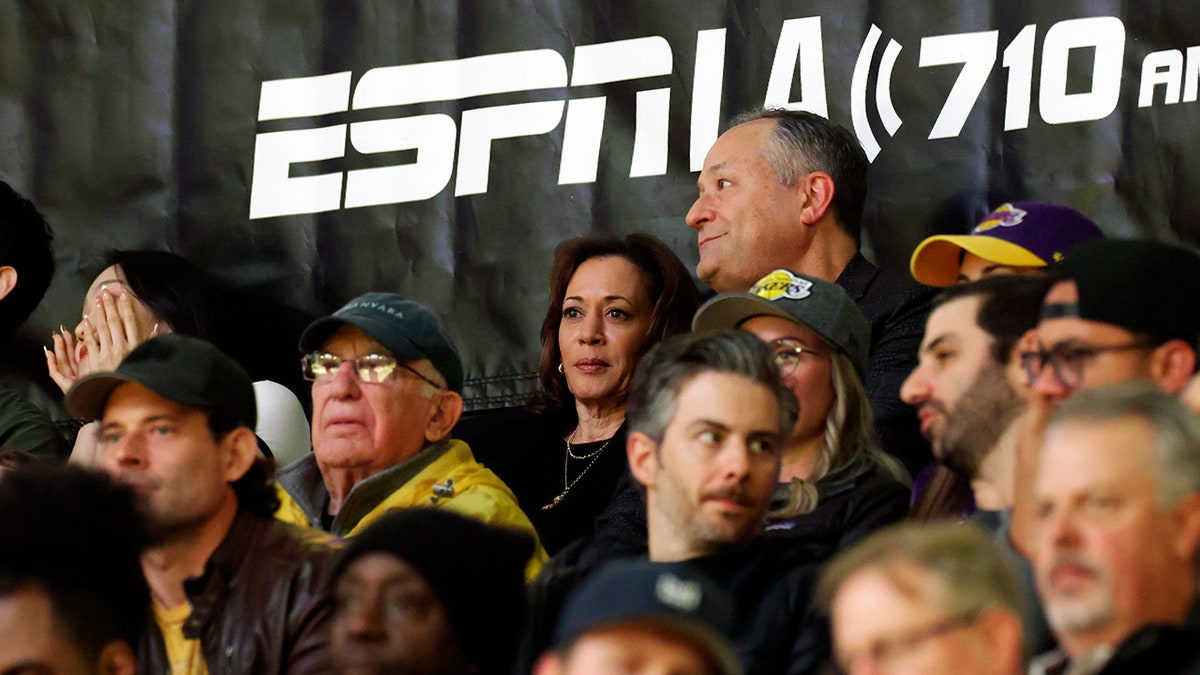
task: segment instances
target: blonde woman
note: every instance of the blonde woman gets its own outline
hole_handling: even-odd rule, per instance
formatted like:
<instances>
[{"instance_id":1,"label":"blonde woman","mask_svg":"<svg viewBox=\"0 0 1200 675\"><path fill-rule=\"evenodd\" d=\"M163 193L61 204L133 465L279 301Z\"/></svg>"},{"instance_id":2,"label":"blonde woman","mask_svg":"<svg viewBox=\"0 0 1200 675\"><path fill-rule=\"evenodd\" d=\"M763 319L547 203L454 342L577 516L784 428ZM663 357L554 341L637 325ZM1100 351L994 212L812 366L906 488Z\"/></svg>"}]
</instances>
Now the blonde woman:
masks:
<instances>
[{"instance_id":1,"label":"blonde woman","mask_svg":"<svg viewBox=\"0 0 1200 675\"><path fill-rule=\"evenodd\" d=\"M909 502L910 480L901 463L878 449L871 438L871 410L862 384L871 332L867 320L841 287L823 280L778 269L757 282L749 293L721 293L699 308L693 322L693 330L739 328L753 333L773 348L781 373L800 401L800 414L785 445L777 500L769 516L766 531L801 539L825 555L855 542L876 529L904 518Z\"/></svg>"}]
</instances>

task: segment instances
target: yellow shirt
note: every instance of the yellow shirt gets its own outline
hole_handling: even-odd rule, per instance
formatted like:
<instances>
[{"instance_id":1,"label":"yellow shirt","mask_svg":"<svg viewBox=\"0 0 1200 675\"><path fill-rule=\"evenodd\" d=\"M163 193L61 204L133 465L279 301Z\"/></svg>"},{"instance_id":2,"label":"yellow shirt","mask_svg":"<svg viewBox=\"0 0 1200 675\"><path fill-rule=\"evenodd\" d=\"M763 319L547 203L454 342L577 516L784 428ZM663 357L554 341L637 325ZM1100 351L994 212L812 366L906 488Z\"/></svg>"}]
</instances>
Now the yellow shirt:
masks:
<instances>
[{"instance_id":1,"label":"yellow shirt","mask_svg":"<svg viewBox=\"0 0 1200 675\"><path fill-rule=\"evenodd\" d=\"M164 640L172 675L209 675L199 639L186 639L183 634L183 625L191 613L191 607L187 602L173 609L164 608L156 599L152 601L154 617Z\"/></svg>"}]
</instances>

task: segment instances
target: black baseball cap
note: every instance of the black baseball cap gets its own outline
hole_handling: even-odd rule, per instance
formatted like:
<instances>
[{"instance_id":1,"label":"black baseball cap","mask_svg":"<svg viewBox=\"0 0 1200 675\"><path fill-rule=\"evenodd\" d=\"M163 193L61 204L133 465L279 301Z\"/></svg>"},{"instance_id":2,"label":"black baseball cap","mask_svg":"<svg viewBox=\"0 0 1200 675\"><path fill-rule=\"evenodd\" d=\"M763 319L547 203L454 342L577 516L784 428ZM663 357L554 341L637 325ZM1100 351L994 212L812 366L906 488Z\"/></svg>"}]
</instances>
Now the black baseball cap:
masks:
<instances>
[{"instance_id":1,"label":"black baseball cap","mask_svg":"<svg viewBox=\"0 0 1200 675\"><path fill-rule=\"evenodd\" d=\"M331 315L317 320L307 327L300 338L300 350L306 354L318 350L341 325L348 324L360 329L388 350L397 358L408 361L429 360L447 382L448 389L461 393L463 388L463 367L457 349L432 312L421 305L391 293L371 292L355 298Z\"/></svg>"},{"instance_id":2,"label":"black baseball cap","mask_svg":"<svg viewBox=\"0 0 1200 675\"><path fill-rule=\"evenodd\" d=\"M96 373L79 378L64 396L64 407L72 417L91 421L102 418L108 399L115 389L125 383L136 382L164 398L182 406L203 409L235 421L238 425L254 429L257 421L256 402L251 378L236 361L205 340L180 334L169 334L151 338L131 351L113 372Z\"/></svg>"},{"instance_id":3,"label":"black baseball cap","mask_svg":"<svg viewBox=\"0 0 1200 675\"><path fill-rule=\"evenodd\" d=\"M1044 308L1043 316L1069 316L1111 324L1130 331L1148 334L1160 344L1172 339L1181 339L1194 346L1200 341L1200 262L1200 254L1181 247L1151 240L1108 239L1087 242L1074 249L1059 267L1057 279L1074 281L1078 291L1078 302L1072 307L1056 306Z\"/></svg>"},{"instance_id":4,"label":"black baseball cap","mask_svg":"<svg viewBox=\"0 0 1200 675\"><path fill-rule=\"evenodd\" d=\"M741 675L743 668L728 637L734 622L732 596L708 577L684 563L659 563L647 561L617 561L604 566L591 576L570 596L554 633L555 649L565 649L590 631L615 626L646 626L684 640L707 657L720 675Z\"/></svg>"}]
</instances>

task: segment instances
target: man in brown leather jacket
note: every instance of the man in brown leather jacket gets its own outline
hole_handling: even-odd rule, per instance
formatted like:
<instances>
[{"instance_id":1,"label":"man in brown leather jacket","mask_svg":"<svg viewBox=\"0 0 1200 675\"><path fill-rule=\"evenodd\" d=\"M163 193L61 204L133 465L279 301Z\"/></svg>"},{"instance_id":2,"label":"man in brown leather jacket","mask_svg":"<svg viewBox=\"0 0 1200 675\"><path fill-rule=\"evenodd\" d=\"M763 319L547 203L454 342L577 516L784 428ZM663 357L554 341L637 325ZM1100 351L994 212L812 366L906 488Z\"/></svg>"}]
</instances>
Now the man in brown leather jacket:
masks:
<instances>
[{"instance_id":1,"label":"man in brown leather jacket","mask_svg":"<svg viewBox=\"0 0 1200 675\"><path fill-rule=\"evenodd\" d=\"M330 610L323 591L336 554L324 545L325 537L272 519L277 503L269 464L259 458L254 430L256 413L252 382L239 365L207 342L177 334L153 338L132 351L114 372L93 374L76 381L63 402L74 417L101 420L99 448L104 469L136 490L152 529L153 543L140 559L152 595L152 617L138 647L139 673L312 673L328 671L326 624Z\"/></svg>"}]
</instances>

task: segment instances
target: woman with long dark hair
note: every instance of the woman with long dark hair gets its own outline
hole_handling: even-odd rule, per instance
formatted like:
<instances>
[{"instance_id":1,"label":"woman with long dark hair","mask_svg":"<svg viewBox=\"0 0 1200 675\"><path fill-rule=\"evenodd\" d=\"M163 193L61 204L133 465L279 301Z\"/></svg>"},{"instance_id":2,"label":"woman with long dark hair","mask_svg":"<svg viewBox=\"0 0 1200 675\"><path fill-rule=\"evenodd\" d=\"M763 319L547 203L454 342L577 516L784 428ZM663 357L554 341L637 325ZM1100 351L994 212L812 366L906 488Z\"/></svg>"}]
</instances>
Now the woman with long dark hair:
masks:
<instances>
[{"instance_id":1,"label":"woman with long dark hair","mask_svg":"<svg viewBox=\"0 0 1200 675\"><path fill-rule=\"evenodd\" d=\"M179 333L205 339L232 356L239 345L231 344L231 337L247 339L230 329L231 318L217 314L223 309L222 292L214 279L195 264L172 252L149 250L113 250L106 253L86 294L80 320L72 331L65 328L53 335L53 349L46 349L47 367L51 378L65 393L78 378L94 372L112 371L133 348L157 334ZM309 426L301 404L290 390L272 380L254 382L259 414L258 435L282 466L310 451ZM77 444L76 460L85 460L87 446Z\"/></svg>"},{"instance_id":2,"label":"woman with long dark hair","mask_svg":"<svg viewBox=\"0 0 1200 675\"><path fill-rule=\"evenodd\" d=\"M623 239L573 238L557 246L551 272L549 305L541 330L542 347L539 371L542 388L523 409L477 416L461 422L454 435L468 442L481 462L497 473L514 492L551 555L572 540L591 534L594 518L609 504L617 481L625 470L624 413L630 379L637 361L654 343L687 330L700 298L687 270L672 250L652 235L634 234Z\"/></svg>"}]
</instances>

